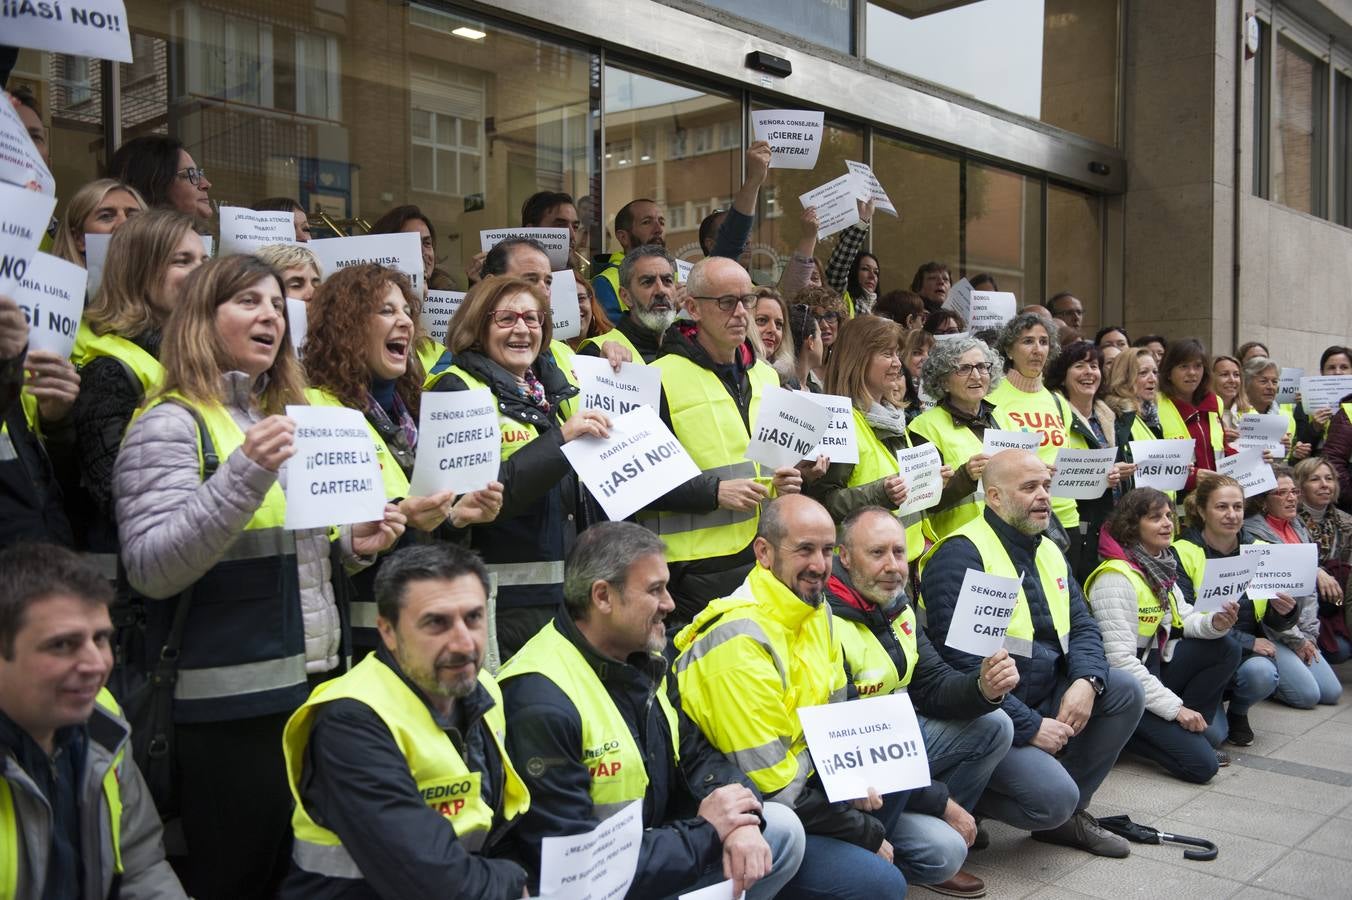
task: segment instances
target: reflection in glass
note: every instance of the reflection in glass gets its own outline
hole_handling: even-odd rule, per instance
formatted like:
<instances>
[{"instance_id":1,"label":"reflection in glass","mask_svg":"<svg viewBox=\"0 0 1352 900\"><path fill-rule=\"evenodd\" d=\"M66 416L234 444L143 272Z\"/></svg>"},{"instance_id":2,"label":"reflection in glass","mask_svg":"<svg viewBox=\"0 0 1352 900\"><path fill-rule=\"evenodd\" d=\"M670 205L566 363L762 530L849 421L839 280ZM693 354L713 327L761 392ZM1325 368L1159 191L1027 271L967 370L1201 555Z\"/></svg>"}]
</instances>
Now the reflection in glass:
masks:
<instances>
[{"instance_id":1,"label":"reflection in glass","mask_svg":"<svg viewBox=\"0 0 1352 900\"><path fill-rule=\"evenodd\" d=\"M1278 37L1275 50L1276 88L1272 96L1275 133L1271 161L1272 199L1289 207L1308 213L1316 212L1316 174L1319 154L1316 137L1323 68L1314 58L1283 37Z\"/></svg>"}]
</instances>

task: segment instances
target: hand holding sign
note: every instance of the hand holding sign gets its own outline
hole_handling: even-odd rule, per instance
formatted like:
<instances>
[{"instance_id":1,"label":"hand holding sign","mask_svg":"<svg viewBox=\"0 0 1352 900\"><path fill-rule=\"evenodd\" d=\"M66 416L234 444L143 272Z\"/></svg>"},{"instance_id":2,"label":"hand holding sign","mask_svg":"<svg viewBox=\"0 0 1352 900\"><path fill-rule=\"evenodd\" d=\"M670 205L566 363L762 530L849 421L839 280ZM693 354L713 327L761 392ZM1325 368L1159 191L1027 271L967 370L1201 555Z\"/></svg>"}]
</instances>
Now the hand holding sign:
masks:
<instances>
[{"instance_id":1,"label":"hand holding sign","mask_svg":"<svg viewBox=\"0 0 1352 900\"><path fill-rule=\"evenodd\" d=\"M574 373L578 379L579 397L578 408L596 410L612 415L621 415L639 407L645 406L655 409L660 405L661 371L655 367L634 363L622 363L617 373L605 359L579 355L573 359Z\"/></svg>"},{"instance_id":2,"label":"hand holding sign","mask_svg":"<svg viewBox=\"0 0 1352 900\"><path fill-rule=\"evenodd\" d=\"M295 424L294 452L297 458L288 468L286 480L286 528L294 530L349 524L381 522L385 517L385 494L373 439L361 411L343 408L302 406L287 406L287 415Z\"/></svg>"},{"instance_id":3,"label":"hand holding sign","mask_svg":"<svg viewBox=\"0 0 1352 900\"><path fill-rule=\"evenodd\" d=\"M1295 544L1257 544L1243 545L1240 555L1254 565L1253 579L1246 589L1250 599L1274 599L1281 593L1294 597L1314 596L1317 588L1318 550L1314 543Z\"/></svg>"},{"instance_id":4,"label":"hand holding sign","mask_svg":"<svg viewBox=\"0 0 1352 900\"><path fill-rule=\"evenodd\" d=\"M1005 633L1017 603L1021 588L1019 579L967 569L944 643L948 647L985 658L991 656L1004 647Z\"/></svg>"},{"instance_id":5,"label":"hand holding sign","mask_svg":"<svg viewBox=\"0 0 1352 900\"><path fill-rule=\"evenodd\" d=\"M638 865L643 829L641 800L636 800L599 824L592 831L577 835L544 837L540 843L540 897L552 900L607 900L624 896L632 883Z\"/></svg>"},{"instance_id":6,"label":"hand holding sign","mask_svg":"<svg viewBox=\"0 0 1352 900\"><path fill-rule=\"evenodd\" d=\"M898 212L870 166L864 163L847 160L845 164L850 174L854 177L856 185L856 196L859 200L872 201L876 209L889 213L894 216L898 216Z\"/></svg>"},{"instance_id":7,"label":"hand holding sign","mask_svg":"<svg viewBox=\"0 0 1352 900\"><path fill-rule=\"evenodd\" d=\"M1239 450L1254 448L1261 450L1267 449L1274 458L1284 458L1287 454L1287 449L1282 445L1282 440L1288 432L1289 421L1284 414L1266 414L1248 413L1241 417L1239 423L1240 439L1234 444Z\"/></svg>"},{"instance_id":8,"label":"hand holding sign","mask_svg":"<svg viewBox=\"0 0 1352 900\"><path fill-rule=\"evenodd\" d=\"M1226 603L1240 600L1253 576L1254 564L1252 559L1241 556L1206 559L1205 570L1201 585L1195 591L1193 606L1195 610L1206 612L1220 611Z\"/></svg>"},{"instance_id":9,"label":"hand holding sign","mask_svg":"<svg viewBox=\"0 0 1352 900\"><path fill-rule=\"evenodd\" d=\"M745 454L745 458L775 469L792 466L815 452L825 434L831 413L823 406L800 392L771 387L763 395Z\"/></svg>"},{"instance_id":10,"label":"hand holding sign","mask_svg":"<svg viewBox=\"0 0 1352 900\"><path fill-rule=\"evenodd\" d=\"M1176 491L1185 487L1192 467L1195 439L1134 440L1130 442L1132 457L1136 466L1135 487L1153 487L1163 491Z\"/></svg>"},{"instance_id":11,"label":"hand holding sign","mask_svg":"<svg viewBox=\"0 0 1352 900\"><path fill-rule=\"evenodd\" d=\"M928 442L919 446L896 451L900 474L905 480L908 491L907 499L896 511L898 516L906 516L934 507L941 498L943 486L942 477L942 461L935 446Z\"/></svg>"},{"instance_id":12,"label":"hand holding sign","mask_svg":"<svg viewBox=\"0 0 1352 900\"><path fill-rule=\"evenodd\" d=\"M752 110L753 133L756 140L768 142L771 148L770 168L793 169L814 169L820 151L824 117L824 113L819 111L775 110Z\"/></svg>"},{"instance_id":13,"label":"hand holding sign","mask_svg":"<svg viewBox=\"0 0 1352 900\"><path fill-rule=\"evenodd\" d=\"M1103 496L1109 485L1109 479L1115 467L1116 447L1097 449L1074 450L1062 447L1058 449L1055 464L1056 471L1051 485L1051 496L1087 500L1096 499Z\"/></svg>"},{"instance_id":14,"label":"hand holding sign","mask_svg":"<svg viewBox=\"0 0 1352 900\"><path fill-rule=\"evenodd\" d=\"M830 800L836 802L868 797L871 790L883 794L930 785L930 773L924 743L909 694L901 692L884 696L802 708L797 711L815 767Z\"/></svg>"},{"instance_id":15,"label":"hand holding sign","mask_svg":"<svg viewBox=\"0 0 1352 900\"><path fill-rule=\"evenodd\" d=\"M13 297L23 310L30 326L29 350L49 350L62 357L69 357L74 347L76 333L85 303L86 272L80 267L61 258L40 252L33 257Z\"/></svg>"},{"instance_id":16,"label":"hand holding sign","mask_svg":"<svg viewBox=\"0 0 1352 900\"><path fill-rule=\"evenodd\" d=\"M814 208L818 221L818 238L823 239L861 221L856 201L854 176L846 174L799 196L800 202L804 208Z\"/></svg>"},{"instance_id":17,"label":"hand holding sign","mask_svg":"<svg viewBox=\"0 0 1352 900\"><path fill-rule=\"evenodd\" d=\"M222 256L234 254L251 254L263 247L278 244L295 244L294 214L289 211L257 211L241 207L222 206L219 211Z\"/></svg>"},{"instance_id":18,"label":"hand holding sign","mask_svg":"<svg viewBox=\"0 0 1352 900\"><path fill-rule=\"evenodd\" d=\"M1253 448L1241 450L1235 455L1223 457L1217 461L1217 473L1235 478L1240 483L1245 499L1273 489L1277 484L1271 464L1264 461L1262 449Z\"/></svg>"},{"instance_id":19,"label":"hand holding sign","mask_svg":"<svg viewBox=\"0 0 1352 900\"><path fill-rule=\"evenodd\" d=\"M498 478L501 450L501 437L495 400L488 387L468 391L424 392L421 399L418 449L409 491L413 496L425 496L447 491L462 493L482 489Z\"/></svg>"},{"instance_id":20,"label":"hand holding sign","mask_svg":"<svg viewBox=\"0 0 1352 900\"><path fill-rule=\"evenodd\" d=\"M580 437L563 444L562 452L613 522L626 518L675 487L699 475L700 471L684 448L662 421L652 407L639 407L610 421L609 437ZM585 413L579 412L570 421Z\"/></svg>"}]
</instances>

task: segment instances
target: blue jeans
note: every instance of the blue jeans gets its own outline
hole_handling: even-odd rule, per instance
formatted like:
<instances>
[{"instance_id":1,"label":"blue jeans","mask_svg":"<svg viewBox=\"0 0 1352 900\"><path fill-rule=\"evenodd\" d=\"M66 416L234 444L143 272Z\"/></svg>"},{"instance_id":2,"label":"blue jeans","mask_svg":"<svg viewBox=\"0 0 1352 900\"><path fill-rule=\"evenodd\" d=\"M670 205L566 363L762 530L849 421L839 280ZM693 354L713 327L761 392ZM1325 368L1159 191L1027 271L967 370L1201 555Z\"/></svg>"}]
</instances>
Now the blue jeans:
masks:
<instances>
[{"instance_id":1,"label":"blue jeans","mask_svg":"<svg viewBox=\"0 0 1352 900\"><path fill-rule=\"evenodd\" d=\"M770 872L746 891L746 900L773 900L798 871L804 857L805 835L801 821L793 810L781 803L765 802L762 811L765 821L763 836L770 848L772 856L772 867ZM720 865L693 885L682 888L671 896L688 893L727 880Z\"/></svg>"},{"instance_id":2,"label":"blue jeans","mask_svg":"<svg viewBox=\"0 0 1352 900\"><path fill-rule=\"evenodd\" d=\"M1333 635L1332 639L1337 649L1331 652L1326 650L1323 653L1327 661L1332 664L1340 664L1352 658L1352 644L1345 638L1340 635Z\"/></svg>"},{"instance_id":3,"label":"blue jeans","mask_svg":"<svg viewBox=\"0 0 1352 900\"><path fill-rule=\"evenodd\" d=\"M893 844L894 862L910 884L937 884L952 878L960 869L966 858L968 849L964 838L944 820L927 814L903 811L889 833L889 841Z\"/></svg>"},{"instance_id":4,"label":"blue jeans","mask_svg":"<svg viewBox=\"0 0 1352 900\"><path fill-rule=\"evenodd\" d=\"M1342 686L1336 674L1322 654L1316 653L1313 662L1307 666L1294 651L1285 645L1278 643L1276 647L1276 661L1279 677L1274 696L1278 701L1293 707L1305 709L1313 708L1317 704L1335 704L1342 693Z\"/></svg>"},{"instance_id":5,"label":"blue jeans","mask_svg":"<svg viewBox=\"0 0 1352 900\"><path fill-rule=\"evenodd\" d=\"M1231 714L1246 715L1253 705L1272 695L1278 685L1278 669L1273 661L1264 656L1253 655L1241 663L1235 674L1231 689L1231 697L1228 709ZM1228 736L1229 727L1226 713L1222 709L1213 718L1204 735L1213 747L1219 747Z\"/></svg>"},{"instance_id":6,"label":"blue jeans","mask_svg":"<svg viewBox=\"0 0 1352 900\"><path fill-rule=\"evenodd\" d=\"M807 834L805 844L805 851L798 872L778 895L785 900L898 900L906 895L907 883L901 869L877 854L852 843L820 835ZM892 832L906 795L902 794L886 795L884 808L872 814L882 822L887 833Z\"/></svg>"},{"instance_id":7,"label":"blue jeans","mask_svg":"<svg viewBox=\"0 0 1352 900\"><path fill-rule=\"evenodd\" d=\"M971 720L943 720L917 716L927 752L932 779L946 784L952 800L969 812L974 809L992 774L1010 748L1013 736L1013 725L1008 715L1001 710L996 710Z\"/></svg>"}]
</instances>

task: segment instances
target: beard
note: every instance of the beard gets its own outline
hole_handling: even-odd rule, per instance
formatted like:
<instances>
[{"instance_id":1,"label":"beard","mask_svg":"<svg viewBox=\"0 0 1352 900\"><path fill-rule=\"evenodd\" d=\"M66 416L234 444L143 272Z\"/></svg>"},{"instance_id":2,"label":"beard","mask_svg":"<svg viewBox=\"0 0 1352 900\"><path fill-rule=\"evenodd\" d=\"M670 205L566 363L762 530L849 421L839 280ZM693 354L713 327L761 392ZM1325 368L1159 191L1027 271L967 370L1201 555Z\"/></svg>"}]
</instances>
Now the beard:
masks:
<instances>
[{"instance_id":1,"label":"beard","mask_svg":"<svg viewBox=\"0 0 1352 900\"><path fill-rule=\"evenodd\" d=\"M402 641L398 641L397 660L407 676L417 687L430 697L437 697L455 700L463 699L471 694L477 686L477 678L481 662L479 654L442 653L430 668L409 661ZM472 669L467 673L462 672L448 678L441 673L443 669L462 666L471 663Z\"/></svg>"},{"instance_id":2,"label":"beard","mask_svg":"<svg viewBox=\"0 0 1352 900\"><path fill-rule=\"evenodd\" d=\"M1045 532L1050 525L1050 512L1046 520L1038 521L1034 519L1030 509L1016 511L1009 524L1022 534L1031 537Z\"/></svg>"},{"instance_id":3,"label":"beard","mask_svg":"<svg viewBox=\"0 0 1352 900\"><path fill-rule=\"evenodd\" d=\"M631 314L638 323L647 330L658 335L664 334L669 327L674 323L678 315L678 311L674 309L667 311L661 311L643 310L636 307L631 309Z\"/></svg>"}]
</instances>

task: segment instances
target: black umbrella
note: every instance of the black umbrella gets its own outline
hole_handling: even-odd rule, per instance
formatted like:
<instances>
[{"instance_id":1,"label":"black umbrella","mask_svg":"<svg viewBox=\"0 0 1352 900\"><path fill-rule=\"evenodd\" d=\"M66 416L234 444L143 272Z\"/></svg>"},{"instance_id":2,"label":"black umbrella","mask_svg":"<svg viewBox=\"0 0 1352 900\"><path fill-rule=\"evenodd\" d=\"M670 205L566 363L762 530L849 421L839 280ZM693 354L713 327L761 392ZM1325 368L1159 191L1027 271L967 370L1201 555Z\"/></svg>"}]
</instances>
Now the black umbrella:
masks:
<instances>
[{"instance_id":1,"label":"black umbrella","mask_svg":"<svg viewBox=\"0 0 1352 900\"><path fill-rule=\"evenodd\" d=\"M1099 826L1132 842L1147 844L1175 843L1200 848L1184 850L1184 858L1189 860L1208 861L1217 859L1218 849L1214 843L1205 839L1173 834L1133 822L1127 814L1098 818Z\"/></svg>"}]
</instances>

